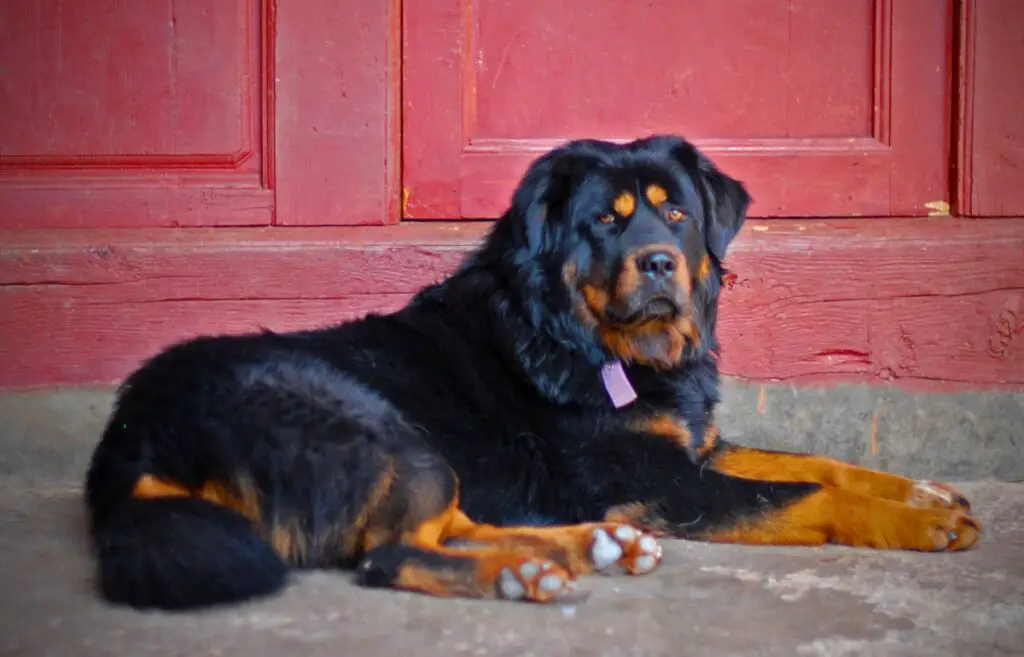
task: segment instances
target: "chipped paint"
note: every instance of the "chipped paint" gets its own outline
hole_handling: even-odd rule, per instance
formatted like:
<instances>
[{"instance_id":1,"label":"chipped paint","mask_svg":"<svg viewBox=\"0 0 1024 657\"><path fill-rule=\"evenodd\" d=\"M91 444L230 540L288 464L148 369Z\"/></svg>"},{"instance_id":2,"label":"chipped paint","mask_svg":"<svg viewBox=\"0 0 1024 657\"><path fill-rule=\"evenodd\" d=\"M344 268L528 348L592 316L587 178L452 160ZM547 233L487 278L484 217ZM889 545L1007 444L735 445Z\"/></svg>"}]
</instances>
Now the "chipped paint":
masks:
<instances>
[{"instance_id":1,"label":"chipped paint","mask_svg":"<svg viewBox=\"0 0 1024 657\"><path fill-rule=\"evenodd\" d=\"M928 216L950 216L950 207L949 203L943 200L938 200L936 201L932 201L924 204L924 208L928 209Z\"/></svg>"}]
</instances>

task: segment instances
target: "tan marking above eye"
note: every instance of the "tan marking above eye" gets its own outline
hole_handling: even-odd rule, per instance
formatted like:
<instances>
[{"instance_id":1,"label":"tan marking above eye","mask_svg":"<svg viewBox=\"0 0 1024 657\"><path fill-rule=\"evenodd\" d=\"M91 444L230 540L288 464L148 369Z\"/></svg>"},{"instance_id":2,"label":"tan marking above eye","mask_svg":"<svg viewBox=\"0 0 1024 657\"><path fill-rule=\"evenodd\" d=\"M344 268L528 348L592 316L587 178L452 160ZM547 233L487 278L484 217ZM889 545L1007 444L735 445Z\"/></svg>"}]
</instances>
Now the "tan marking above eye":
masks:
<instances>
[{"instance_id":1,"label":"tan marking above eye","mask_svg":"<svg viewBox=\"0 0 1024 657\"><path fill-rule=\"evenodd\" d=\"M620 195L616 197L613 203L613 210L621 216L628 218L633 214L636 208L636 198L632 193L623 191Z\"/></svg>"},{"instance_id":2,"label":"tan marking above eye","mask_svg":"<svg viewBox=\"0 0 1024 657\"><path fill-rule=\"evenodd\" d=\"M650 184L645 191L645 195L648 201L653 207L657 208L666 201L668 200L668 192L662 186L655 184Z\"/></svg>"},{"instance_id":3,"label":"tan marking above eye","mask_svg":"<svg viewBox=\"0 0 1024 657\"><path fill-rule=\"evenodd\" d=\"M677 208L673 208L668 211L667 216L670 221L680 221L686 217L685 213L681 210Z\"/></svg>"}]
</instances>

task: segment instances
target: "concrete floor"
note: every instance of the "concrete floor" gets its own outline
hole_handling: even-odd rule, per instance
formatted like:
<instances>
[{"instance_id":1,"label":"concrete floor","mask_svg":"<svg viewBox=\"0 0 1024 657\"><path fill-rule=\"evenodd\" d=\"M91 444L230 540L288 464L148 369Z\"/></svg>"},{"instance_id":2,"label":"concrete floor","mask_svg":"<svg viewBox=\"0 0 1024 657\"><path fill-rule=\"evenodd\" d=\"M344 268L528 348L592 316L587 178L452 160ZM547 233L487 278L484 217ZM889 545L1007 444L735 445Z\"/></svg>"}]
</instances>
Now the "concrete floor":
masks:
<instances>
[{"instance_id":1,"label":"concrete floor","mask_svg":"<svg viewBox=\"0 0 1024 657\"><path fill-rule=\"evenodd\" d=\"M31 404L0 401L0 655L71 657L169 655L275 657L300 654L341 656L560 655L799 655L946 656L1024 655L1024 484L977 481L963 484L987 530L978 549L957 555L875 552L835 547L819 549L752 548L665 541L665 561L659 571L644 577L590 577L580 581L587 598L571 606L539 606L510 603L431 599L421 595L357 589L345 573L301 574L282 595L263 601L201 614L138 613L101 604L93 591L79 487L82 471L106 408L81 397L51 398L40 403L64 410L41 413L38 399Z\"/></svg>"}]
</instances>

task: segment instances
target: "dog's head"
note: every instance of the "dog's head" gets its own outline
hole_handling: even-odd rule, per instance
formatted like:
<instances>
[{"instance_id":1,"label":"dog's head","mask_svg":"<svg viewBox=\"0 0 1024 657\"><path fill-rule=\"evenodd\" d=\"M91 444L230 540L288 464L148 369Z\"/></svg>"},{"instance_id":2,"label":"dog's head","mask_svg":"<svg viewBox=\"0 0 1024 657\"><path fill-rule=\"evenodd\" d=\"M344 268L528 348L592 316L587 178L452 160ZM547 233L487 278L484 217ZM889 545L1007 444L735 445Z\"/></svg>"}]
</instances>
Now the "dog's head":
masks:
<instances>
[{"instance_id":1,"label":"dog's head","mask_svg":"<svg viewBox=\"0 0 1024 657\"><path fill-rule=\"evenodd\" d=\"M511 235L519 245L515 256L531 273L532 284L544 287L547 311L571 315L583 332L589 335L606 357L667 370L713 346L713 332L726 250L743 224L750 198L742 184L720 171L689 142L675 136L655 136L620 145L591 139L571 142L538 158L529 168L515 192L511 208L495 233Z\"/></svg>"}]
</instances>

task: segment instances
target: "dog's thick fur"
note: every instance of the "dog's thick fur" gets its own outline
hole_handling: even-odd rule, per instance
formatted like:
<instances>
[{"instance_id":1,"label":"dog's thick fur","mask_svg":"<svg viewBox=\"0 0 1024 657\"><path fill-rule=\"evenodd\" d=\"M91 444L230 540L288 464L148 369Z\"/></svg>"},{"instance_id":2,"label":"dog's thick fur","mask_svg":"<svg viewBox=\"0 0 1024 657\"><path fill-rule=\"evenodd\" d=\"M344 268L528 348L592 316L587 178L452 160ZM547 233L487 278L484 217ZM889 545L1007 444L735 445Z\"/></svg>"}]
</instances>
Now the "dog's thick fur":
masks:
<instances>
[{"instance_id":1,"label":"dog's thick fur","mask_svg":"<svg viewBox=\"0 0 1024 657\"><path fill-rule=\"evenodd\" d=\"M949 486L870 471L820 457L750 450L721 441L715 421L718 387L715 328L726 249L743 224L749 199L746 190L680 137L656 136L621 145L586 139L569 143L535 160L483 244L444 282L426 288L399 312L309 332L197 338L166 349L127 378L87 475L87 498L102 593L108 600L140 607L188 608L245 599L278 590L291 567L356 567L359 583L439 594L551 601L569 589L576 575L617 566L636 574L656 567L661 551L649 534L754 544L820 544L828 541L866 547L929 550L963 549L975 543L980 531L965 499ZM617 409L602 382L602 367L621 362L638 399Z\"/></svg>"}]
</instances>

